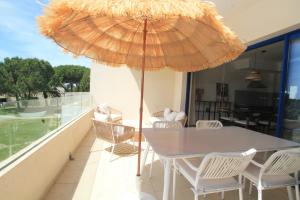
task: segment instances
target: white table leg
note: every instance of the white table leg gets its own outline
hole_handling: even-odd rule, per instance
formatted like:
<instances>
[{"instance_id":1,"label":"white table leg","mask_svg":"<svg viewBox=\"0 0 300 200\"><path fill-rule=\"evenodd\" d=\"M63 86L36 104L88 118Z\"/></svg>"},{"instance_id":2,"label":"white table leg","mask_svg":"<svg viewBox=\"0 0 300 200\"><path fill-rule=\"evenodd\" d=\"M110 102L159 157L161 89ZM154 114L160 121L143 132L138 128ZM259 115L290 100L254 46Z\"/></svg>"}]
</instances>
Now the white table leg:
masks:
<instances>
[{"instance_id":1,"label":"white table leg","mask_svg":"<svg viewBox=\"0 0 300 200\"><path fill-rule=\"evenodd\" d=\"M290 200L294 200L292 192L292 190L291 186L289 186L287 187L288 195L288 199Z\"/></svg>"},{"instance_id":2,"label":"white table leg","mask_svg":"<svg viewBox=\"0 0 300 200\"><path fill-rule=\"evenodd\" d=\"M169 198L169 193L170 179L171 165L172 159L164 159L164 181L163 196L163 200L168 200Z\"/></svg>"},{"instance_id":3,"label":"white table leg","mask_svg":"<svg viewBox=\"0 0 300 200\"><path fill-rule=\"evenodd\" d=\"M147 157L150 147L149 143L148 142L146 149L144 153L144 156L142 162L141 173L141 175L144 169Z\"/></svg>"}]
</instances>

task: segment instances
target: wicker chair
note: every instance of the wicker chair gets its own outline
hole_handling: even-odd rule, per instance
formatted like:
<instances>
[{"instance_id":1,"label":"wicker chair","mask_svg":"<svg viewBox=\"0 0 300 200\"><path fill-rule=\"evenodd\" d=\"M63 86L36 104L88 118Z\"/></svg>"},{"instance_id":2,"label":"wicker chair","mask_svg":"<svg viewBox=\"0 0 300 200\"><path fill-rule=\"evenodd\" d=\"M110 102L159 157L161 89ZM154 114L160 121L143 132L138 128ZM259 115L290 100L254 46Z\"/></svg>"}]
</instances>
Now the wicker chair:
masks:
<instances>
[{"instance_id":1,"label":"wicker chair","mask_svg":"<svg viewBox=\"0 0 300 200\"><path fill-rule=\"evenodd\" d=\"M115 148L116 143L117 144L122 143L126 141L134 138L135 132L135 128L133 127L123 125L114 123L97 121L98 120L93 119L93 124L96 135L98 138L110 143L113 144L111 151L111 157L110 155L111 159Z\"/></svg>"},{"instance_id":2,"label":"wicker chair","mask_svg":"<svg viewBox=\"0 0 300 200\"><path fill-rule=\"evenodd\" d=\"M154 117L158 119L157 121L164 121L164 111L158 111L160 112L156 112L152 114L152 117ZM187 120L187 116L185 116L185 118L181 120L179 120L177 121L181 123L183 127L186 125ZM176 110L175 112L177 112Z\"/></svg>"}]
</instances>

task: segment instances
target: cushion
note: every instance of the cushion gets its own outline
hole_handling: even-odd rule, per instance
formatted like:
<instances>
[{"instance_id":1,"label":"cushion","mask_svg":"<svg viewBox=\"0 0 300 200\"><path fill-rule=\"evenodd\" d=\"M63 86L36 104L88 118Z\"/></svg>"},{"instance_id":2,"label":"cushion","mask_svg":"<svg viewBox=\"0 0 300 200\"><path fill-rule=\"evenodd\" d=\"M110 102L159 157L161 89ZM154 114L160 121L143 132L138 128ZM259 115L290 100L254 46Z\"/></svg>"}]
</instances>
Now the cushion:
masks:
<instances>
[{"instance_id":1,"label":"cushion","mask_svg":"<svg viewBox=\"0 0 300 200\"><path fill-rule=\"evenodd\" d=\"M97 112L94 112L94 118L96 121L107 122L108 122L110 117L109 116L109 115Z\"/></svg>"},{"instance_id":2,"label":"cushion","mask_svg":"<svg viewBox=\"0 0 300 200\"><path fill-rule=\"evenodd\" d=\"M177 113L176 112L172 112L166 116L165 119L167 121L174 121L177 115Z\"/></svg>"},{"instance_id":3,"label":"cushion","mask_svg":"<svg viewBox=\"0 0 300 200\"><path fill-rule=\"evenodd\" d=\"M262 180L262 186L265 188L270 188L276 186L281 186L296 185L296 182L294 178L288 175L263 175ZM260 168L255 165L251 163L250 163L244 172L244 176L249 179L253 182L257 184L260 171Z\"/></svg>"},{"instance_id":4,"label":"cushion","mask_svg":"<svg viewBox=\"0 0 300 200\"><path fill-rule=\"evenodd\" d=\"M103 114L110 114L110 110L108 105L106 104L99 104L97 107L99 112Z\"/></svg>"},{"instance_id":5,"label":"cushion","mask_svg":"<svg viewBox=\"0 0 300 200\"><path fill-rule=\"evenodd\" d=\"M163 115L165 119L167 116L168 115L171 113L171 109L169 108L165 108L164 111L164 115Z\"/></svg>"},{"instance_id":6,"label":"cushion","mask_svg":"<svg viewBox=\"0 0 300 200\"><path fill-rule=\"evenodd\" d=\"M180 121L184 119L185 119L186 115L185 116L185 112L181 111L182 112L177 113L175 120L176 121Z\"/></svg>"}]
</instances>

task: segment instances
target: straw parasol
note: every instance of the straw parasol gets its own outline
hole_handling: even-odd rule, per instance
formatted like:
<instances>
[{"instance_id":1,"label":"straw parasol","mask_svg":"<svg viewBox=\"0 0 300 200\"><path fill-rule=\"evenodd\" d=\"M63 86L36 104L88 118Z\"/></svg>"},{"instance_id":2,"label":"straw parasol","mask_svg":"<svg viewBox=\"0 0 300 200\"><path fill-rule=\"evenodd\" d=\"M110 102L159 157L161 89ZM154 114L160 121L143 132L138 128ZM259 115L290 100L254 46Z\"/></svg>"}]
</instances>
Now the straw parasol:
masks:
<instances>
[{"instance_id":1,"label":"straw parasol","mask_svg":"<svg viewBox=\"0 0 300 200\"><path fill-rule=\"evenodd\" d=\"M43 16L37 18L41 33L52 39L65 50L77 56L83 55L101 63L116 67L125 65L134 69L141 69L141 89L138 164L137 176L140 175L141 140L144 85L144 71L158 70L164 68L170 68L177 71L197 71L217 66L237 58L246 48L235 34L223 24L215 8L214 4L198 0L52 0L45 8Z\"/></svg>"}]
</instances>

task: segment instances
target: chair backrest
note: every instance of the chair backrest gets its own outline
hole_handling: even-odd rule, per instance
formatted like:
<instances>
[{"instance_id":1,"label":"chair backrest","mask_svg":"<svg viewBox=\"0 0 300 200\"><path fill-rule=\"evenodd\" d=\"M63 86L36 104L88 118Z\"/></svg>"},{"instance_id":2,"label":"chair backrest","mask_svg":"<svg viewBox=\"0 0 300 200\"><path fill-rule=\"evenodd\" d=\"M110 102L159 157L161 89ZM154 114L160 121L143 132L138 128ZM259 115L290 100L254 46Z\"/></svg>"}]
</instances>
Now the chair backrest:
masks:
<instances>
[{"instance_id":1,"label":"chair backrest","mask_svg":"<svg viewBox=\"0 0 300 200\"><path fill-rule=\"evenodd\" d=\"M196 128L203 129L219 129L223 127L223 125L220 121L216 120L198 120L196 123Z\"/></svg>"},{"instance_id":2,"label":"chair backrest","mask_svg":"<svg viewBox=\"0 0 300 200\"><path fill-rule=\"evenodd\" d=\"M175 129L183 128L183 126L181 122L177 121L157 121L153 123L153 128L177 128Z\"/></svg>"},{"instance_id":3,"label":"chair backrest","mask_svg":"<svg viewBox=\"0 0 300 200\"><path fill-rule=\"evenodd\" d=\"M261 170L260 176L261 175L285 175L298 172L300 169L300 148L293 148L295 149L282 150L275 153L271 155L269 159L266 161Z\"/></svg>"},{"instance_id":4,"label":"chair backrest","mask_svg":"<svg viewBox=\"0 0 300 200\"><path fill-rule=\"evenodd\" d=\"M108 142L113 143L114 143L113 131L113 127L112 124L95 120L94 118L93 120L93 124L95 131L97 137Z\"/></svg>"},{"instance_id":5,"label":"chair backrest","mask_svg":"<svg viewBox=\"0 0 300 200\"><path fill-rule=\"evenodd\" d=\"M197 185L199 179L220 179L232 177L236 176L241 174L249 164L256 152L256 150L255 149L251 149L243 153L211 153L206 156L205 156L198 169L196 181Z\"/></svg>"}]
</instances>

